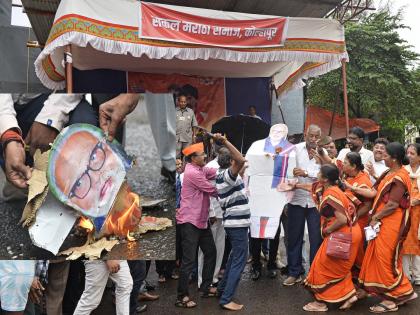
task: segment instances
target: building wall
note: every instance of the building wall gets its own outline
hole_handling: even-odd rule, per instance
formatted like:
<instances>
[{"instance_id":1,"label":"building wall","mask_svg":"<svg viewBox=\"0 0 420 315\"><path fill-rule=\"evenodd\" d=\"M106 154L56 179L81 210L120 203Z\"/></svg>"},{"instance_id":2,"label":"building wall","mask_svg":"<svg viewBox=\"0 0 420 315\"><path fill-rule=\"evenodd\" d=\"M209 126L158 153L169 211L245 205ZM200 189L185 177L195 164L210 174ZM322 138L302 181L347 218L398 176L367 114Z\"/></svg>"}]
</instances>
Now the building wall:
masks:
<instances>
[{"instance_id":1,"label":"building wall","mask_svg":"<svg viewBox=\"0 0 420 315\"><path fill-rule=\"evenodd\" d=\"M289 92L278 100L273 96L272 109L272 114L271 118L273 124L283 123L287 125L289 130L289 135L303 133L305 117L304 96L303 89L297 89ZM279 108L279 104L284 115L284 122L280 110Z\"/></svg>"}]
</instances>

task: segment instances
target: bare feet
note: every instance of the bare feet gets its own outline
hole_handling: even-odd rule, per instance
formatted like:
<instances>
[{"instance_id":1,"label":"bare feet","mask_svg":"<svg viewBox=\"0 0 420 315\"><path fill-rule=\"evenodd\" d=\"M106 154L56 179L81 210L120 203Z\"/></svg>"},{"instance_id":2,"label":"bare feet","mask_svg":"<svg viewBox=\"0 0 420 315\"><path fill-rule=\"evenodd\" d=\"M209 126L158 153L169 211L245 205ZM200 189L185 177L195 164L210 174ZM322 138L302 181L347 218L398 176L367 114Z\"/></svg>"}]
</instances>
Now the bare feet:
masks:
<instances>
[{"instance_id":1,"label":"bare feet","mask_svg":"<svg viewBox=\"0 0 420 315\"><path fill-rule=\"evenodd\" d=\"M242 309L244 305L235 303L235 302L232 301L228 303L220 306L223 308L231 311L238 311Z\"/></svg>"},{"instance_id":2,"label":"bare feet","mask_svg":"<svg viewBox=\"0 0 420 315\"><path fill-rule=\"evenodd\" d=\"M326 304L315 301L309 303L304 306L303 305L303 310L311 312L324 312L328 311L328 308Z\"/></svg>"},{"instance_id":3,"label":"bare feet","mask_svg":"<svg viewBox=\"0 0 420 315\"><path fill-rule=\"evenodd\" d=\"M350 309L354 303L358 300L357 296L354 296L344 302L342 306L341 305L339 309L344 310Z\"/></svg>"}]
</instances>

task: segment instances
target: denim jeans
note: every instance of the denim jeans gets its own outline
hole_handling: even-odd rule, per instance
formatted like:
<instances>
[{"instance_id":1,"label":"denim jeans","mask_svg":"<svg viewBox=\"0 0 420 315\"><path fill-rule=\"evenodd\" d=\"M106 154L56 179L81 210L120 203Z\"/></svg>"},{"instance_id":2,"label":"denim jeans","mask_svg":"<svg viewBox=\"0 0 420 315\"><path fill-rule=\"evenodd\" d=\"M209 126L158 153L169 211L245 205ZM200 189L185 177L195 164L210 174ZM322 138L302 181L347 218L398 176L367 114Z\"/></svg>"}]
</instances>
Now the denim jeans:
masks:
<instances>
[{"instance_id":1,"label":"denim jeans","mask_svg":"<svg viewBox=\"0 0 420 315\"><path fill-rule=\"evenodd\" d=\"M247 261L248 249L248 227L242 227L240 228L225 228L226 234L231 244L232 248L229 256L224 275L218 286L218 291L222 294L219 302L222 306L231 302L239 282Z\"/></svg>"},{"instance_id":2,"label":"denim jeans","mask_svg":"<svg viewBox=\"0 0 420 315\"><path fill-rule=\"evenodd\" d=\"M305 218L307 222L310 246L310 262L312 265L312 262L322 241L320 230L320 217L319 213L315 207L311 208L298 206L299 205L288 204L288 235L287 256L289 276L297 277L305 272L305 271L302 265L302 251L305 223Z\"/></svg>"}]
</instances>

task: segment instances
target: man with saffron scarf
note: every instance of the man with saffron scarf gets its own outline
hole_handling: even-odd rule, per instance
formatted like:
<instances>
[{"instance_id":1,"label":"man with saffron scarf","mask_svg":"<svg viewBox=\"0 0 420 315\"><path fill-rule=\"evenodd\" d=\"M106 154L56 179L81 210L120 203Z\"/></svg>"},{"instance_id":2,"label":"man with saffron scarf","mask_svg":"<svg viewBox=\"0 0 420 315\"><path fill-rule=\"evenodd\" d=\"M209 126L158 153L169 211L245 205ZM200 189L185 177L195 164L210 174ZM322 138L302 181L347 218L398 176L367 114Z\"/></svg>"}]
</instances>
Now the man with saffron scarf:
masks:
<instances>
[{"instance_id":1,"label":"man with saffron scarf","mask_svg":"<svg viewBox=\"0 0 420 315\"><path fill-rule=\"evenodd\" d=\"M216 178L216 169L205 167L205 163L206 156L203 143L201 142L187 147L183 151L188 163L185 168L183 182L181 190L181 198L180 207L176 215L177 224L179 225L179 231L181 238L182 260L180 270L180 275L178 285L178 297L175 305L178 307L191 308L197 305L189 296L188 285L190 276L193 271L197 258L197 252L199 246L204 254L202 281L200 289L203 297L216 296L216 288L210 288L212 282L216 259L216 248L210 227L208 223L209 217L210 196L217 197L217 191L214 185L209 181Z\"/></svg>"}]
</instances>

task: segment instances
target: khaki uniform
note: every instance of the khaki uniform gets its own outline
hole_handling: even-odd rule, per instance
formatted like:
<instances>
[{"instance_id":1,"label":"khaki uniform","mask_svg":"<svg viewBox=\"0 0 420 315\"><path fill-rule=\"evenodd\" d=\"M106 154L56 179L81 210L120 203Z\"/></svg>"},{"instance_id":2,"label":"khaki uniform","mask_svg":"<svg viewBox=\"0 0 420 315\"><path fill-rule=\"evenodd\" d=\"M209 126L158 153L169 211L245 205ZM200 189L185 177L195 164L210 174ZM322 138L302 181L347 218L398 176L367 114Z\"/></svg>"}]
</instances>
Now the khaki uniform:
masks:
<instances>
[{"instance_id":1,"label":"khaki uniform","mask_svg":"<svg viewBox=\"0 0 420 315\"><path fill-rule=\"evenodd\" d=\"M193 127L198 126L196 118L193 110L187 107L184 109L180 109L178 106L176 109L176 137L177 145L176 154L179 159L182 155L182 151L185 147L189 146L192 142L193 132Z\"/></svg>"}]
</instances>

